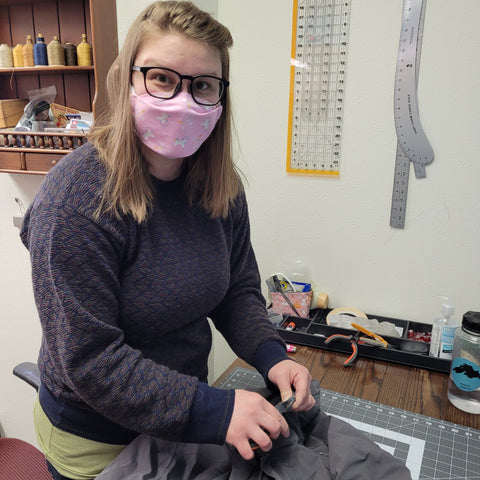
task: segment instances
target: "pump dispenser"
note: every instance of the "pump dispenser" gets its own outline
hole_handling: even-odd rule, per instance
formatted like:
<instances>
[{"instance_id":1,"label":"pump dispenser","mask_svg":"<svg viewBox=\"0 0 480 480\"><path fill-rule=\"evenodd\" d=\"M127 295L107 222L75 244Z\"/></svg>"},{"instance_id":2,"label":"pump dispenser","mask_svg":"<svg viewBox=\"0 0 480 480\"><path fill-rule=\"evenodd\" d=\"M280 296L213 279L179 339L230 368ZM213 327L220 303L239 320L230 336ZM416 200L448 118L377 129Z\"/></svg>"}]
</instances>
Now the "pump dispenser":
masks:
<instances>
[{"instance_id":1,"label":"pump dispenser","mask_svg":"<svg viewBox=\"0 0 480 480\"><path fill-rule=\"evenodd\" d=\"M441 311L441 316L435 319L432 327L432 331L429 356L450 359L452 358L455 333L459 325L453 316L455 312L455 308L451 303L447 297L439 297L444 300Z\"/></svg>"}]
</instances>

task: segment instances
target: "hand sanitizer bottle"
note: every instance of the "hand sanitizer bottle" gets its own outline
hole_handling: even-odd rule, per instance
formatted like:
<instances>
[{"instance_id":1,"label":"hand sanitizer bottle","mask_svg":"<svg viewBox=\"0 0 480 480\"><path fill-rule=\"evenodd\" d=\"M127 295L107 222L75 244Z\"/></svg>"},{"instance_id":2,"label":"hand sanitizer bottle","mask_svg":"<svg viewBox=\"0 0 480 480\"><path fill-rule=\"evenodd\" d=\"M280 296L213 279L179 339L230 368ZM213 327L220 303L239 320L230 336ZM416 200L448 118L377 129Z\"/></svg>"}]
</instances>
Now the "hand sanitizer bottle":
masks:
<instances>
[{"instance_id":1,"label":"hand sanitizer bottle","mask_svg":"<svg viewBox=\"0 0 480 480\"><path fill-rule=\"evenodd\" d=\"M459 325L453 317L455 310L454 306L450 303L448 298L442 297L445 301L442 305L441 316L435 319L432 328L429 356L451 359L453 350L454 339L455 333Z\"/></svg>"}]
</instances>

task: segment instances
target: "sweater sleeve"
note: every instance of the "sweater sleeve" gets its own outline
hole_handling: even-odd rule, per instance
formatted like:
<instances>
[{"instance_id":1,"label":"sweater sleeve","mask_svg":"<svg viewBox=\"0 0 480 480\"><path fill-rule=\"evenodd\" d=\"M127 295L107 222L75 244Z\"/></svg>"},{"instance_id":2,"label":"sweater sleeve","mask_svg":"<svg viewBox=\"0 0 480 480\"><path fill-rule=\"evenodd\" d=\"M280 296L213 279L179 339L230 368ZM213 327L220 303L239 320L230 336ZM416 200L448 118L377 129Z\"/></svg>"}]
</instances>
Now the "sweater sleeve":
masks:
<instances>
[{"instance_id":1,"label":"sweater sleeve","mask_svg":"<svg viewBox=\"0 0 480 480\"><path fill-rule=\"evenodd\" d=\"M228 291L220 305L211 313L211 317L216 327L223 335L236 354L248 363L256 367L265 378L269 368L279 361L288 358L285 349L285 345L268 319L265 304L265 300L261 292L260 277L255 256L250 239L250 228L247 201L243 192L238 198L226 228L230 228L231 240L230 281ZM263 344L267 344L265 348L259 349Z\"/></svg>"}]
</instances>

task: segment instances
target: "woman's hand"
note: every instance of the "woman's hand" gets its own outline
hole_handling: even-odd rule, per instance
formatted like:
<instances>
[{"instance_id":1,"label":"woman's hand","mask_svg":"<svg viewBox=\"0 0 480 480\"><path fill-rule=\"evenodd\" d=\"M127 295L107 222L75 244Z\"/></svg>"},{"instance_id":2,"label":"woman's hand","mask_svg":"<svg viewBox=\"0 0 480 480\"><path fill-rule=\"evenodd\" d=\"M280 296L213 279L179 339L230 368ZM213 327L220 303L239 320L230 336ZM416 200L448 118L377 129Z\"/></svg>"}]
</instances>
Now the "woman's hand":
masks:
<instances>
[{"instance_id":1,"label":"woman's hand","mask_svg":"<svg viewBox=\"0 0 480 480\"><path fill-rule=\"evenodd\" d=\"M272 445L272 438L275 439L281 434L286 437L290 434L287 422L274 406L257 393L251 392L244 390L235 390L235 400L233 412L229 427L226 436L226 441L235 447L244 459L249 460L254 457L254 453L250 444L250 440L254 441L263 451L267 451L271 449Z\"/></svg>"},{"instance_id":2,"label":"woman's hand","mask_svg":"<svg viewBox=\"0 0 480 480\"><path fill-rule=\"evenodd\" d=\"M278 387L283 402L293 395L292 386L295 391L296 400L293 406L292 410L297 411L303 411L311 409L315 404L315 400L311 394L310 386L311 380L311 375L307 368L291 360L283 360L272 367L268 373L268 379Z\"/></svg>"}]
</instances>

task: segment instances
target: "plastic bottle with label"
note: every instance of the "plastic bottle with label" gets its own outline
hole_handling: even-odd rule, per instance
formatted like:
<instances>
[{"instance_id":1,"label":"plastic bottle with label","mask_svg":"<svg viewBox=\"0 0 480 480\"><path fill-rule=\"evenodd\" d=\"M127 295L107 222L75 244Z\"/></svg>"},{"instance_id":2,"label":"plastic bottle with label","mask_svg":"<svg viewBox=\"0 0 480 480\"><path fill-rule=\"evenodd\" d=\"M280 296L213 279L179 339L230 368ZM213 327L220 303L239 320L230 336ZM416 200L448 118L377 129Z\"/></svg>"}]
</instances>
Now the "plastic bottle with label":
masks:
<instances>
[{"instance_id":1,"label":"plastic bottle with label","mask_svg":"<svg viewBox=\"0 0 480 480\"><path fill-rule=\"evenodd\" d=\"M453 317L455 310L454 306L449 301L447 297L441 297L445 300L442 305L441 316L435 319L433 323L429 354L430 356L448 359L452 358L455 333L459 326L457 320Z\"/></svg>"},{"instance_id":2,"label":"plastic bottle with label","mask_svg":"<svg viewBox=\"0 0 480 480\"><path fill-rule=\"evenodd\" d=\"M457 331L455 337L453 356L448 389L448 398L454 406L466 412L476 414L480 414L480 312L470 311L464 314L461 327Z\"/></svg>"}]
</instances>

